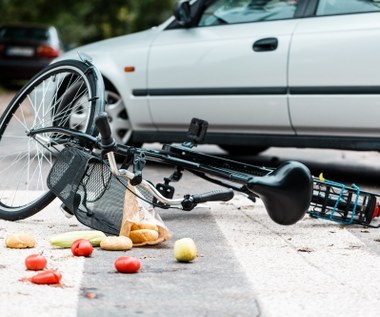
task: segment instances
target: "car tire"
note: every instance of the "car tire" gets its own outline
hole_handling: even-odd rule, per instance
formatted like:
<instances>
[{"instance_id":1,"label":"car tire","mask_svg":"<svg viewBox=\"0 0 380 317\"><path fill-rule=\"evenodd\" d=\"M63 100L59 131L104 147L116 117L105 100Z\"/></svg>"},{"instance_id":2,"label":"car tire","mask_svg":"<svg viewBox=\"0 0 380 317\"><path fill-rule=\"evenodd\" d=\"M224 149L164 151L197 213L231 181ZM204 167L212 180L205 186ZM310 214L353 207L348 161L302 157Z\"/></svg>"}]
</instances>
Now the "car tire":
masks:
<instances>
[{"instance_id":1,"label":"car tire","mask_svg":"<svg viewBox=\"0 0 380 317\"><path fill-rule=\"evenodd\" d=\"M268 147L260 146L249 146L229 145L220 145L220 147L231 155L235 155L240 156L244 155L245 156L252 155L256 155L268 149Z\"/></svg>"}]
</instances>

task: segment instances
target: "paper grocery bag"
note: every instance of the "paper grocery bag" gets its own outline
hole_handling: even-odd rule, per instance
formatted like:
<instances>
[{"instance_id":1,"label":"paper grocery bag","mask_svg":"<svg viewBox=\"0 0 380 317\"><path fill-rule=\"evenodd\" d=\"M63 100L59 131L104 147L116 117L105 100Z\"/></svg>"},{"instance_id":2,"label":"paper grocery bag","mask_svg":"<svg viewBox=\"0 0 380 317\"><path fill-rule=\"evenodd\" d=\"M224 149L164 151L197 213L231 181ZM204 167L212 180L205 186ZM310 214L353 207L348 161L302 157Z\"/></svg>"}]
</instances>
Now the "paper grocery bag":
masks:
<instances>
[{"instance_id":1,"label":"paper grocery bag","mask_svg":"<svg viewBox=\"0 0 380 317\"><path fill-rule=\"evenodd\" d=\"M125 192L124 201L122 223L120 231L120 235L130 237L134 246L155 245L171 238L171 234L158 213L149 203L139 198L143 196L136 186L133 186L129 184Z\"/></svg>"}]
</instances>

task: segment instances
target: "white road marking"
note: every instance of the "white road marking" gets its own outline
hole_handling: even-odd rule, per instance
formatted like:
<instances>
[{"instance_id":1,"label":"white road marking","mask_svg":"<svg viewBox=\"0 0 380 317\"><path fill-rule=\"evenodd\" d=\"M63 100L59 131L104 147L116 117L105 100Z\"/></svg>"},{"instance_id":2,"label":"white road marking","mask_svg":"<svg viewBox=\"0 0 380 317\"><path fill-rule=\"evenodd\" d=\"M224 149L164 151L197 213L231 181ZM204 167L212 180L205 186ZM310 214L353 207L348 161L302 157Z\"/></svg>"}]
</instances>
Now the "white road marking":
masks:
<instances>
[{"instance_id":1,"label":"white road marking","mask_svg":"<svg viewBox=\"0 0 380 317\"><path fill-rule=\"evenodd\" d=\"M322 220L313 219L307 216L300 222L292 226L283 226L275 224L268 216L263 205L259 202L254 205L243 197L236 196L234 200L223 207L215 206L215 218L220 228L228 240L234 253L244 268L253 288L256 293L260 308L263 316L346 316L380 316L380 293L378 289L380 282L379 272L380 262L379 256L371 251L366 245L347 230L334 223Z\"/></svg>"}]
</instances>

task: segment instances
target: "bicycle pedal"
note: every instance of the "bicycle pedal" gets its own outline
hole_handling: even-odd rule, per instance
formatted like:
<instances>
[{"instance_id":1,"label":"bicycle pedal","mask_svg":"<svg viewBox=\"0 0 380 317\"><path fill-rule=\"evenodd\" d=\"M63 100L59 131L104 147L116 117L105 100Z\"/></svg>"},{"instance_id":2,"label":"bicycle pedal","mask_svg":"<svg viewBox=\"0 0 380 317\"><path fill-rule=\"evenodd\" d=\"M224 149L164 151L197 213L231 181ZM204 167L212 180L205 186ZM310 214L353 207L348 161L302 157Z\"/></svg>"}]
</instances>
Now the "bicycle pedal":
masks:
<instances>
[{"instance_id":1,"label":"bicycle pedal","mask_svg":"<svg viewBox=\"0 0 380 317\"><path fill-rule=\"evenodd\" d=\"M68 208L66 205L62 204L60 207L60 208L62 212L66 218L70 218L74 215Z\"/></svg>"}]
</instances>

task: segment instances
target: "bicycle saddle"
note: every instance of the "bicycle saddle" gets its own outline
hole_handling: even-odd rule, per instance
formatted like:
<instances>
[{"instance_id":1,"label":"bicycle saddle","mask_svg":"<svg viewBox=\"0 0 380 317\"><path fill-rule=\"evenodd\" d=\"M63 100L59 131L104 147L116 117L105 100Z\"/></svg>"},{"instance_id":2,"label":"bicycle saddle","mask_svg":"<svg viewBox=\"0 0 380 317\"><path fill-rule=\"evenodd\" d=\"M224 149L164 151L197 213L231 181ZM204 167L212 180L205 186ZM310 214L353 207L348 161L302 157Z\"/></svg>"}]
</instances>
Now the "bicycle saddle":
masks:
<instances>
[{"instance_id":1,"label":"bicycle saddle","mask_svg":"<svg viewBox=\"0 0 380 317\"><path fill-rule=\"evenodd\" d=\"M283 163L275 170L266 176L253 178L247 185L248 189L259 196L263 202L271 219L277 223L283 225L291 225L302 219L309 207L311 201L313 190L313 180L309 169L301 163L294 161L288 161Z\"/></svg>"}]
</instances>

